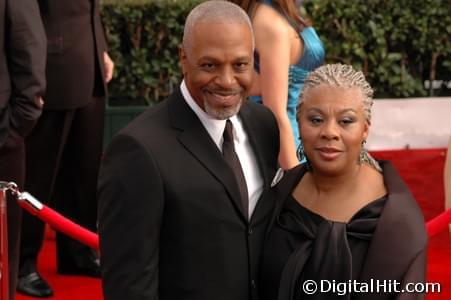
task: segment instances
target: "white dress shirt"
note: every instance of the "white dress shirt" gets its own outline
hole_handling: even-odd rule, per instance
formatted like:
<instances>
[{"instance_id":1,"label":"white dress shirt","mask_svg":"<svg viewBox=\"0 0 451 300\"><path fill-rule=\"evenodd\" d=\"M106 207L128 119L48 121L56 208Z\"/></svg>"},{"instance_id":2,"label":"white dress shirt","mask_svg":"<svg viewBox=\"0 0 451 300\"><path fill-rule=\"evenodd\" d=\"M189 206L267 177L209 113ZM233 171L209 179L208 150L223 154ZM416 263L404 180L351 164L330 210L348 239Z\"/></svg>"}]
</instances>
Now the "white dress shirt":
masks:
<instances>
[{"instance_id":1,"label":"white dress shirt","mask_svg":"<svg viewBox=\"0 0 451 300\"><path fill-rule=\"evenodd\" d=\"M248 214L250 219L263 190L263 180L257 162L256 157L242 123L239 117L236 115L229 118L233 125L234 130L233 131L235 151L236 152L241 164L246 182L249 196L249 209ZM223 134L225 128L226 120L219 120L209 116L194 100L187 89L184 79L180 85L181 92L186 102L198 117L201 122L220 151L222 152Z\"/></svg>"}]
</instances>

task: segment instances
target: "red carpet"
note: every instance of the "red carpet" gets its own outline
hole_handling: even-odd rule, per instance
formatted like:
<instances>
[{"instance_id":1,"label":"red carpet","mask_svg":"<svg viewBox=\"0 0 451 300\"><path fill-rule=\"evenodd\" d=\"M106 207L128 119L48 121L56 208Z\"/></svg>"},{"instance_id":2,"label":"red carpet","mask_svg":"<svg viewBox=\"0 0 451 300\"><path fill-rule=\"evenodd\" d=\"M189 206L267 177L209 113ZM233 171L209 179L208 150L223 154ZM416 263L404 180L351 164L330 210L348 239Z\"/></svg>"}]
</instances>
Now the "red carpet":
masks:
<instances>
[{"instance_id":1,"label":"red carpet","mask_svg":"<svg viewBox=\"0 0 451 300\"><path fill-rule=\"evenodd\" d=\"M55 242L54 232L49 230L46 235L46 240L43 248L40 254L38 262L38 268L41 274L48 282L54 290L54 297L44 298L45 299L72 300L96 300L103 299L101 288L101 280L88 277L59 275L56 273ZM16 294L16 300L30 300L41 299L39 298L27 297L20 294Z\"/></svg>"},{"instance_id":2,"label":"red carpet","mask_svg":"<svg viewBox=\"0 0 451 300\"><path fill-rule=\"evenodd\" d=\"M387 151L374 153L375 157L392 161L411 190L423 211L426 221L444 211L443 168L446 154L445 149L433 149L431 150ZM54 297L47 299L70 300L93 300L102 299L100 280L75 276L62 276L56 274L55 257L55 246L53 234L49 233L39 260L39 269L54 289L55 293ZM428 263L428 282L441 282L441 294L428 294L427 300L446 299L451 299L451 240L448 232L444 232L429 240ZM37 299L18 295L15 300Z\"/></svg>"}]
</instances>

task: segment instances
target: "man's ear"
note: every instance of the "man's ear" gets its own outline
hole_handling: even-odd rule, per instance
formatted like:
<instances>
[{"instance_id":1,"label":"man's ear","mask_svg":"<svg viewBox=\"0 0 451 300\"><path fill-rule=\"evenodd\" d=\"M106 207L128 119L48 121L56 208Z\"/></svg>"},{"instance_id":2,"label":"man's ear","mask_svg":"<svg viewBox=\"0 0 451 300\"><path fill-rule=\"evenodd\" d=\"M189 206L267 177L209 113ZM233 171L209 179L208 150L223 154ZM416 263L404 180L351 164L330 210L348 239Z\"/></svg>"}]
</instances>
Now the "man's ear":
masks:
<instances>
[{"instance_id":1,"label":"man's ear","mask_svg":"<svg viewBox=\"0 0 451 300\"><path fill-rule=\"evenodd\" d=\"M186 72L186 68L187 60L186 53L183 47L184 46L180 46L179 49L179 61L182 69L182 73L185 77Z\"/></svg>"}]
</instances>

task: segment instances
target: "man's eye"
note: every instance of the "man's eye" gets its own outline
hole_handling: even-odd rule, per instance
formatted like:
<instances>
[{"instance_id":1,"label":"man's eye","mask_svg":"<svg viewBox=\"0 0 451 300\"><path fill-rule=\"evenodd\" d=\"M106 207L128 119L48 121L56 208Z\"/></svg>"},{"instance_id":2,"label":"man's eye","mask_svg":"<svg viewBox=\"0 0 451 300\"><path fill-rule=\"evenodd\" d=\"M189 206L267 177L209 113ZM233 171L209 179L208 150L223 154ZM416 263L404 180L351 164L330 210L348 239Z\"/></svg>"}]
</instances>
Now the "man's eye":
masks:
<instances>
[{"instance_id":1,"label":"man's eye","mask_svg":"<svg viewBox=\"0 0 451 300\"><path fill-rule=\"evenodd\" d=\"M214 64L210 63L204 63L200 65L202 66L201 67L204 69L205 69L209 70L214 68Z\"/></svg>"},{"instance_id":2,"label":"man's eye","mask_svg":"<svg viewBox=\"0 0 451 300\"><path fill-rule=\"evenodd\" d=\"M240 69L244 69L248 67L249 63L245 62L240 62L235 64L236 68Z\"/></svg>"}]
</instances>

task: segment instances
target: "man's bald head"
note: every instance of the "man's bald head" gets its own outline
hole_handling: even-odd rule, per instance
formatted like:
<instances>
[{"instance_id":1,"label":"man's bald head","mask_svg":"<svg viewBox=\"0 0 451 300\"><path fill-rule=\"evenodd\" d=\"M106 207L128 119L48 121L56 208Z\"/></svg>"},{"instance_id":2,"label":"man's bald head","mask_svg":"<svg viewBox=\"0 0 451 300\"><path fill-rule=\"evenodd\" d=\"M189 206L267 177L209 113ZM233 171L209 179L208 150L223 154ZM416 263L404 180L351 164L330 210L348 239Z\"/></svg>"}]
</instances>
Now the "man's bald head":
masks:
<instances>
[{"instance_id":1,"label":"man's bald head","mask_svg":"<svg viewBox=\"0 0 451 300\"><path fill-rule=\"evenodd\" d=\"M195 7L189 14L185 22L183 40L183 47L188 56L193 46L193 36L195 25L200 22L227 23L238 23L247 25L251 33L252 39L252 47L255 48L255 44L253 31L251 22L246 12L242 8L235 4L227 1L215 0L211 0L202 3Z\"/></svg>"}]
</instances>

